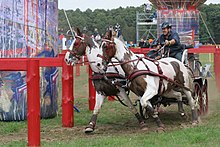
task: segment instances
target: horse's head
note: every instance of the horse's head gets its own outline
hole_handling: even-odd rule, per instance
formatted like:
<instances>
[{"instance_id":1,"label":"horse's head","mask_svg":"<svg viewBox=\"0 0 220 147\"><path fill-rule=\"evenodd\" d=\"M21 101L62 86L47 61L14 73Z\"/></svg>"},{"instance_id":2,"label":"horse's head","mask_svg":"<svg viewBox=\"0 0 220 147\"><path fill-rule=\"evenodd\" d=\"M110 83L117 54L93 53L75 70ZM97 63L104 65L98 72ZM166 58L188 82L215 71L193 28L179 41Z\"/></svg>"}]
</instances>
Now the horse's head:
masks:
<instances>
[{"instance_id":1,"label":"horse's head","mask_svg":"<svg viewBox=\"0 0 220 147\"><path fill-rule=\"evenodd\" d=\"M115 55L116 53L116 49L114 41L114 38L112 36L112 31L108 31L110 32L107 32L104 39L102 39L102 42L101 47L102 53L101 57L103 60L103 64L107 66L107 65Z\"/></svg>"},{"instance_id":2,"label":"horse's head","mask_svg":"<svg viewBox=\"0 0 220 147\"><path fill-rule=\"evenodd\" d=\"M75 32L74 30L74 40L71 45L70 48L70 50L66 53L65 60L67 64L75 65L81 56L85 55L86 53L88 61L90 62L90 66L94 72L101 73L103 73L106 67L104 67L102 63L102 59L97 56L102 53L99 47L98 43L95 42L94 39L86 35L81 33L79 29L77 28Z\"/></svg>"},{"instance_id":3,"label":"horse's head","mask_svg":"<svg viewBox=\"0 0 220 147\"><path fill-rule=\"evenodd\" d=\"M74 35L73 37L73 41L70 47L68 52L66 53L65 60L68 63L66 64L70 64L70 62L74 65L79 59L81 56L85 55L85 51L87 46L86 40L88 40L89 36L86 35L81 33L81 32L78 27L76 30L73 30Z\"/></svg>"}]
</instances>

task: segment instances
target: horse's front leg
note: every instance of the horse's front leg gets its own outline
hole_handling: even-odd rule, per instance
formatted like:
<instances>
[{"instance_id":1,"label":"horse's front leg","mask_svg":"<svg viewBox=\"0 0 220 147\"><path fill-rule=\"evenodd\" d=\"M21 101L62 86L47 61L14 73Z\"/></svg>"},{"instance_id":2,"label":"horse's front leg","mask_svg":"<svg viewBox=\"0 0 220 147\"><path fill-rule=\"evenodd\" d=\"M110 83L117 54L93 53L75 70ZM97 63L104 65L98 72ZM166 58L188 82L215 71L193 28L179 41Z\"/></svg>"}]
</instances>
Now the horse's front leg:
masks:
<instances>
[{"instance_id":1,"label":"horse's front leg","mask_svg":"<svg viewBox=\"0 0 220 147\"><path fill-rule=\"evenodd\" d=\"M157 92L156 88L152 88L148 87L147 88L144 94L141 99L141 105L147 109L147 110L153 118L155 121L157 125L158 126L157 131L164 131L165 126L164 125L160 119L158 113L158 111L155 111L152 105L149 100L155 96L156 94L157 96Z\"/></svg>"},{"instance_id":2,"label":"horse's front leg","mask_svg":"<svg viewBox=\"0 0 220 147\"><path fill-rule=\"evenodd\" d=\"M138 121L140 125L140 128L145 131L149 129L148 128L144 120L140 115L137 110L133 105L132 101L131 100L128 96L123 88L119 87L119 91L120 90L119 96L125 99L126 103L127 104L130 111L134 114Z\"/></svg>"},{"instance_id":3,"label":"horse's front leg","mask_svg":"<svg viewBox=\"0 0 220 147\"><path fill-rule=\"evenodd\" d=\"M96 92L96 101L95 106L93 112L93 114L88 125L87 125L85 129L85 133L90 133L94 131L95 129L97 118L97 117L99 113L105 97L104 95L98 94L98 92Z\"/></svg>"}]
</instances>

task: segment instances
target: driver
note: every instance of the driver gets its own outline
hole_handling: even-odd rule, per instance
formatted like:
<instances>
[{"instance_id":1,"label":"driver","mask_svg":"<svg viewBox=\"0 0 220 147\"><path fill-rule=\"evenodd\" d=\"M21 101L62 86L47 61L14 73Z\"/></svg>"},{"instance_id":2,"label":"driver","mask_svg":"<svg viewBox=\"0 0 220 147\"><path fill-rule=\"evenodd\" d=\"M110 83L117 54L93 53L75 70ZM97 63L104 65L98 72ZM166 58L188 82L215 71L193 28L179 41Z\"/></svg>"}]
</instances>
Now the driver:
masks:
<instances>
[{"instance_id":1,"label":"driver","mask_svg":"<svg viewBox=\"0 0 220 147\"><path fill-rule=\"evenodd\" d=\"M172 25L168 22L164 22L161 27L163 32L163 34L159 37L158 41L159 45L158 45L157 49L160 49L162 46L163 43L165 46L165 53L168 53L167 56L175 58L181 61L182 57L183 50L182 49L179 36L178 33L171 30L172 29Z\"/></svg>"}]
</instances>

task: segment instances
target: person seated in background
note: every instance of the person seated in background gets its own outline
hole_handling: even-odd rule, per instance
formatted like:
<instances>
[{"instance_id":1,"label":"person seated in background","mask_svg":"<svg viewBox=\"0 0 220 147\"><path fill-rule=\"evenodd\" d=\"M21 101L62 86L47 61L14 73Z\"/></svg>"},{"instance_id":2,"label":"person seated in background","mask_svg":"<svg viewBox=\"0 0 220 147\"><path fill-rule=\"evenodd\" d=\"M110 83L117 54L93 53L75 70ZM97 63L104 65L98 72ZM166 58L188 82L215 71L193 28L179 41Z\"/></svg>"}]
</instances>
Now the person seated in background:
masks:
<instances>
[{"instance_id":1,"label":"person seated in background","mask_svg":"<svg viewBox=\"0 0 220 147\"><path fill-rule=\"evenodd\" d=\"M152 9L152 5L149 3L145 3L144 5L145 9L145 13L149 13Z\"/></svg>"},{"instance_id":2,"label":"person seated in background","mask_svg":"<svg viewBox=\"0 0 220 147\"><path fill-rule=\"evenodd\" d=\"M101 39L101 35L99 33L97 28L95 28L94 31L93 35L95 40L98 41Z\"/></svg>"},{"instance_id":3,"label":"person seated in background","mask_svg":"<svg viewBox=\"0 0 220 147\"><path fill-rule=\"evenodd\" d=\"M73 37L70 37L68 41L67 39L67 47L69 48L71 45L73 41Z\"/></svg>"},{"instance_id":4,"label":"person seated in background","mask_svg":"<svg viewBox=\"0 0 220 147\"><path fill-rule=\"evenodd\" d=\"M145 48L146 47L146 43L144 39L142 38L139 43L138 46L142 48Z\"/></svg>"},{"instance_id":5,"label":"person seated in background","mask_svg":"<svg viewBox=\"0 0 220 147\"><path fill-rule=\"evenodd\" d=\"M129 47L135 47L134 43L132 42L134 41L130 41L129 43Z\"/></svg>"},{"instance_id":6,"label":"person seated in background","mask_svg":"<svg viewBox=\"0 0 220 147\"><path fill-rule=\"evenodd\" d=\"M118 37L116 38L120 38L118 39L122 41L123 43L124 41L124 39L122 33L121 27L119 23L116 23L114 27L113 28L113 36Z\"/></svg>"},{"instance_id":7,"label":"person seated in background","mask_svg":"<svg viewBox=\"0 0 220 147\"><path fill-rule=\"evenodd\" d=\"M88 34L88 30L86 26L84 27L83 28L82 33L84 34Z\"/></svg>"},{"instance_id":8,"label":"person seated in background","mask_svg":"<svg viewBox=\"0 0 220 147\"><path fill-rule=\"evenodd\" d=\"M137 45L132 42L134 41L131 41L127 44L126 45L127 48L137 47Z\"/></svg>"},{"instance_id":9,"label":"person seated in background","mask_svg":"<svg viewBox=\"0 0 220 147\"><path fill-rule=\"evenodd\" d=\"M149 40L148 38L148 47L150 47L150 46L153 42L154 40L150 38Z\"/></svg>"}]
</instances>

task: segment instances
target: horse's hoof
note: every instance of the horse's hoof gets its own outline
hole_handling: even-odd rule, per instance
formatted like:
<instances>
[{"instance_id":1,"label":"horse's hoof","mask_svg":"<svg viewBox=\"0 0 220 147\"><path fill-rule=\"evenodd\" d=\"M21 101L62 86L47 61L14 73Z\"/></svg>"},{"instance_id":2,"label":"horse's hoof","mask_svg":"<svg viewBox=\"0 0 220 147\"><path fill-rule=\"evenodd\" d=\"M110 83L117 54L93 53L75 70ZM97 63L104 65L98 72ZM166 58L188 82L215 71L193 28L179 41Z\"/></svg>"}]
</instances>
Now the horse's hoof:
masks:
<instances>
[{"instance_id":1,"label":"horse's hoof","mask_svg":"<svg viewBox=\"0 0 220 147\"><path fill-rule=\"evenodd\" d=\"M158 127L156 131L157 133L161 133L165 132L165 128L163 127Z\"/></svg>"},{"instance_id":2,"label":"horse's hoof","mask_svg":"<svg viewBox=\"0 0 220 147\"><path fill-rule=\"evenodd\" d=\"M167 111L165 109L161 108L160 108L156 111L159 113L165 113Z\"/></svg>"},{"instance_id":3,"label":"horse's hoof","mask_svg":"<svg viewBox=\"0 0 220 147\"><path fill-rule=\"evenodd\" d=\"M85 128L84 132L87 134L94 132L94 129L88 127L86 128Z\"/></svg>"},{"instance_id":4,"label":"horse's hoof","mask_svg":"<svg viewBox=\"0 0 220 147\"><path fill-rule=\"evenodd\" d=\"M148 127L145 122L141 122L140 125L141 130L144 131L148 131L149 128Z\"/></svg>"},{"instance_id":5,"label":"horse's hoof","mask_svg":"<svg viewBox=\"0 0 220 147\"><path fill-rule=\"evenodd\" d=\"M199 121L193 121L192 124L192 126L197 126L199 123Z\"/></svg>"},{"instance_id":6,"label":"horse's hoof","mask_svg":"<svg viewBox=\"0 0 220 147\"><path fill-rule=\"evenodd\" d=\"M142 127L141 126L141 130L144 131L148 131L150 129L146 126Z\"/></svg>"},{"instance_id":7,"label":"horse's hoof","mask_svg":"<svg viewBox=\"0 0 220 147\"><path fill-rule=\"evenodd\" d=\"M165 125L164 124L160 124L160 126L158 127L165 128Z\"/></svg>"}]
</instances>

